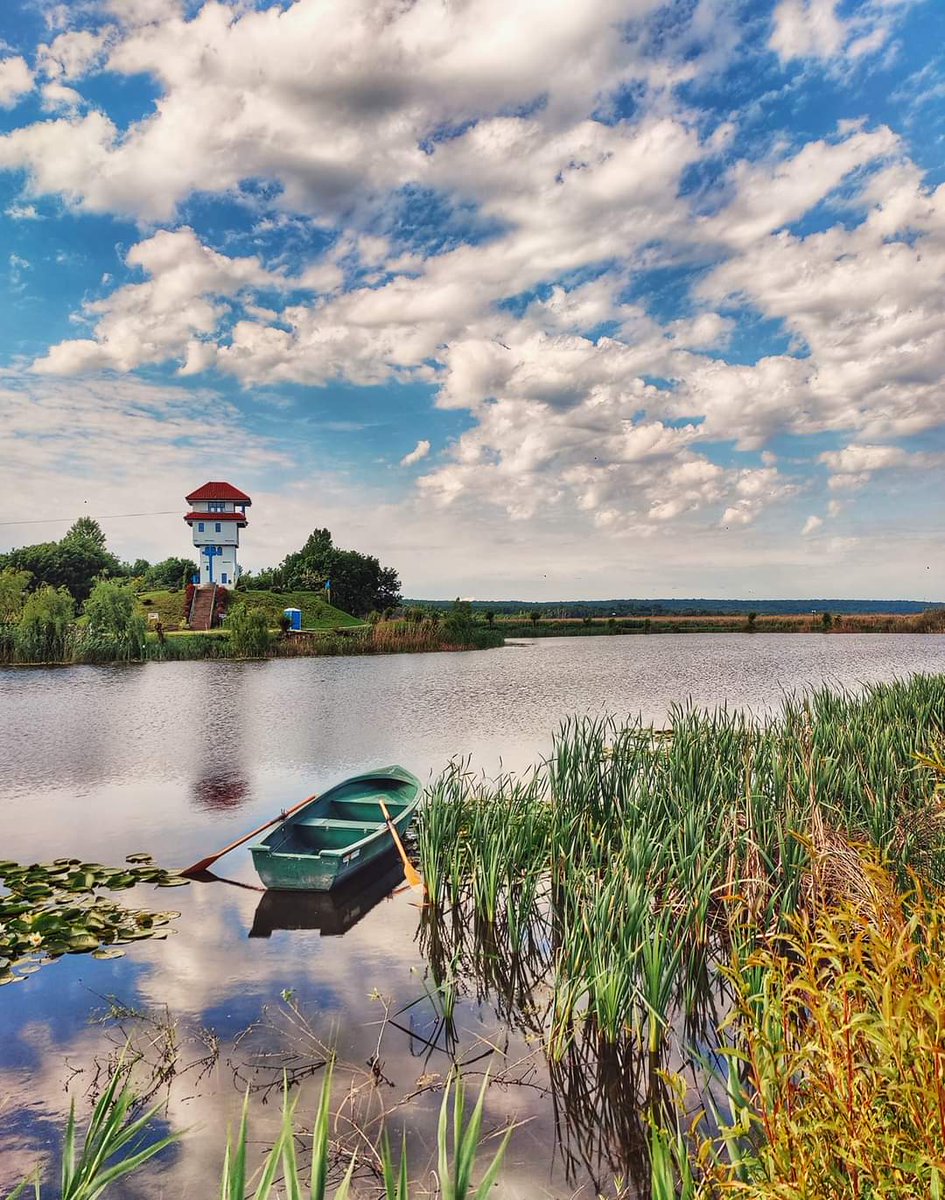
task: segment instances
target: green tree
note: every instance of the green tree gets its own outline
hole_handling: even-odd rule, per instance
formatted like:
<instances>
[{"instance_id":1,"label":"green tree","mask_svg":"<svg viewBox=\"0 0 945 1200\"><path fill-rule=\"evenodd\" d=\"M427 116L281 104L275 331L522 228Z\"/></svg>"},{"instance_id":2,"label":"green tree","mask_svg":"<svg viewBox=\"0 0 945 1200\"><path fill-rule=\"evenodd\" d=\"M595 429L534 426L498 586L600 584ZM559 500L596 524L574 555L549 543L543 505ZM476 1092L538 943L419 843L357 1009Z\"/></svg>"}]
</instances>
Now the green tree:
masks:
<instances>
[{"instance_id":1,"label":"green tree","mask_svg":"<svg viewBox=\"0 0 945 1200\"><path fill-rule=\"evenodd\" d=\"M258 607L249 607L244 603L237 603L228 612L225 625L229 633L229 645L233 654L239 657L266 657L271 645L271 635L266 611Z\"/></svg>"},{"instance_id":2,"label":"green tree","mask_svg":"<svg viewBox=\"0 0 945 1200\"><path fill-rule=\"evenodd\" d=\"M340 549L333 544L332 535L327 529L315 529L299 551L286 557L272 576L272 585L280 584L289 588L321 589L327 579L331 582L331 602L348 612L362 616L374 609L383 611L400 603L400 581L395 569L382 567L376 557L362 554L357 551ZM257 577L258 583L266 573L261 571Z\"/></svg>"},{"instance_id":3,"label":"green tree","mask_svg":"<svg viewBox=\"0 0 945 1200\"><path fill-rule=\"evenodd\" d=\"M87 619L87 636L99 642L102 650L112 659L126 661L143 657L146 636L146 621L136 612L134 595L129 585L112 580L100 580L94 586L82 612Z\"/></svg>"},{"instance_id":4,"label":"green tree","mask_svg":"<svg viewBox=\"0 0 945 1200\"><path fill-rule=\"evenodd\" d=\"M96 579L102 575L121 576L122 568L117 558L106 549L102 529L92 518L79 518L59 542L44 543L17 548L0 557L0 570L7 567L32 572L34 587L67 588L77 602L87 598Z\"/></svg>"},{"instance_id":5,"label":"green tree","mask_svg":"<svg viewBox=\"0 0 945 1200\"><path fill-rule=\"evenodd\" d=\"M197 565L192 559L173 556L149 566L144 574L146 586L153 589L177 589L185 586L198 571Z\"/></svg>"},{"instance_id":6,"label":"green tree","mask_svg":"<svg viewBox=\"0 0 945 1200\"><path fill-rule=\"evenodd\" d=\"M32 577L31 572L8 567L0 572L0 623L9 623L17 621L21 614L26 598L27 590Z\"/></svg>"},{"instance_id":7,"label":"green tree","mask_svg":"<svg viewBox=\"0 0 945 1200\"><path fill-rule=\"evenodd\" d=\"M495 612L491 610L487 610L484 615L487 624L491 629L495 623Z\"/></svg>"},{"instance_id":8,"label":"green tree","mask_svg":"<svg viewBox=\"0 0 945 1200\"><path fill-rule=\"evenodd\" d=\"M98 547L101 551L106 549L106 536L100 525L93 517L83 516L76 520L67 532L63 540L70 539L80 539Z\"/></svg>"},{"instance_id":9,"label":"green tree","mask_svg":"<svg viewBox=\"0 0 945 1200\"><path fill-rule=\"evenodd\" d=\"M533 626L537 626L540 620L541 616L540 610L531 610L529 614L529 618Z\"/></svg>"},{"instance_id":10,"label":"green tree","mask_svg":"<svg viewBox=\"0 0 945 1200\"><path fill-rule=\"evenodd\" d=\"M17 626L16 645L18 655L22 660L34 662L60 662L65 659L69 629L75 614L75 601L66 589L44 585L27 597Z\"/></svg>"}]
</instances>

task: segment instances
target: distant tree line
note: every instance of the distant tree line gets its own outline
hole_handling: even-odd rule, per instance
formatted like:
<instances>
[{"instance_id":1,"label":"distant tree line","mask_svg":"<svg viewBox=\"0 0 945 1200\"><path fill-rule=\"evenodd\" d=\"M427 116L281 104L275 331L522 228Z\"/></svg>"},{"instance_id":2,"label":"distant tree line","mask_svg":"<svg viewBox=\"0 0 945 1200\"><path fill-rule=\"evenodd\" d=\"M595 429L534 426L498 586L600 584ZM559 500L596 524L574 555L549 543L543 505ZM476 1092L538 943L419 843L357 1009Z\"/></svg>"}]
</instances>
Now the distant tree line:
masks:
<instances>
[{"instance_id":1,"label":"distant tree line","mask_svg":"<svg viewBox=\"0 0 945 1200\"><path fill-rule=\"evenodd\" d=\"M829 612L836 614L902 613L919 614L930 608L929 602L901 600L813 599L762 600L682 599L665 598L661 599L629 599L528 602L517 600L475 600L470 602L473 611L484 616L515 617L523 622L534 621L534 613L541 620L624 617L743 615L753 612L758 616L820 613ZM402 602L407 605L421 604L430 609L447 610L454 604L452 600L422 600L406 599Z\"/></svg>"}]
</instances>

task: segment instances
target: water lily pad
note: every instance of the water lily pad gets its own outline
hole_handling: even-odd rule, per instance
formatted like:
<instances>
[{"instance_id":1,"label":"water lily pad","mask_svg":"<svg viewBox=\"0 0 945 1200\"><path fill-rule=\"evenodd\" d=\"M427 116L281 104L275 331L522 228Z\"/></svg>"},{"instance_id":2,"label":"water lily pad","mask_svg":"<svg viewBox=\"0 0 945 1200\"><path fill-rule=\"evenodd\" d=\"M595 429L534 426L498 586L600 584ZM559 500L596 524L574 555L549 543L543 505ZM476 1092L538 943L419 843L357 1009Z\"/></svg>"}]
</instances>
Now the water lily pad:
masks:
<instances>
[{"instance_id":1,"label":"water lily pad","mask_svg":"<svg viewBox=\"0 0 945 1200\"><path fill-rule=\"evenodd\" d=\"M67 944L70 953L86 952L97 949L99 945L99 938L89 932L83 934L77 934L69 938Z\"/></svg>"},{"instance_id":2,"label":"water lily pad","mask_svg":"<svg viewBox=\"0 0 945 1200\"><path fill-rule=\"evenodd\" d=\"M176 874L154 866L148 856L136 855L143 863L113 868L66 857L50 863L3 864L7 894L0 896L0 979L10 983L67 953L91 953L101 957L117 957L123 952L115 948L118 943L167 936L167 924L180 914L169 912L155 914L127 908L104 892L131 888L144 881L180 887L186 881Z\"/></svg>"},{"instance_id":3,"label":"water lily pad","mask_svg":"<svg viewBox=\"0 0 945 1200\"><path fill-rule=\"evenodd\" d=\"M101 947L91 952L91 956L96 959L111 959L124 956L124 950L116 946L109 946L107 947Z\"/></svg>"},{"instance_id":4,"label":"water lily pad","mask_svg":"<svg viewBox=\"0 0 945 1200\"><path fill-rule=\"evenodd\" d=\"M177 876L170 876L158 882L157 887L176 887L189 885L190 880Z\"/></svg>"},{"instance_id":5,"label":"water lily pad","mask_svg":"<svg viewBox=\"0 0 945 1200\"><path fill-rule=\"evenodd\" d=\"M125 861L131 863L150 863L153 861L151 855L141 852L127 855Z\"/></svg>"}]
</instances>

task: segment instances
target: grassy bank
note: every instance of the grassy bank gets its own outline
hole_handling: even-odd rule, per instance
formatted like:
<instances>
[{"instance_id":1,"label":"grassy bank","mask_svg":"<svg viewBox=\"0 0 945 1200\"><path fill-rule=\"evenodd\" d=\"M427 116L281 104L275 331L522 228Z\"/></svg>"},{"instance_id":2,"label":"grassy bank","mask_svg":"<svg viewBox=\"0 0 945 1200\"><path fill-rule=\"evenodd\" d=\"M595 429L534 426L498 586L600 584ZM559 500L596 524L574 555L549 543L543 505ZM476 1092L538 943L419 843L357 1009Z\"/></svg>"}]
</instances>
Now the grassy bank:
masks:
<instances>
[{"instance_id":1,"label":"grassy bank","mask_svg":"<svg viewBox=\"0 0 945 1200\"><path fill-rule=\"evenodd\" d=\"M672 614L648 617L598 617L551 619L540 618L537 622L517 616L495 617L494 626L510 637L600 636L637 634L753 632L760 633L945 633L945 607L916 613L864 613L844 614L817 612L806 614L742 614L694 615Z\"/></svg>"},{"instance_id":2,"label":"grassy bank","mask_svg":"<svg viewBox=\"0 0 945 1200\"><path fill-rule=\"evenodd\" d=\"M231 603L242 602L249 607L264 610L273 629L277 627L285 608L297 608L302 611L304 628L316 630L329 630L353 627L362 624L360 620L327 603L323 592L301 591L277 592L239 588L230 592ZM136 599L136 611L145 618L155 613L166 630L174 630L186 620L185 591L181 589L174 591L149 591L141 593Z\"/></svg>"},{"instance_id":3,"label":"grassy bank","mask_svg":"<svg viewBox=\"0 0 945 1200\"><path fill-rule=\"evenodd\" d=\"M249 650L237 643L231 630L224 627L205 632L173 631L161 635L150 631L136 650L119 654L111 641L89 638L79 627L68 632L65 641L65 656L34 661L18 656L14 638L0 639L0 661L9 665L38 666L203 660L296 658L303 657L373 655L489 649L502 645L504 639L499 632L476 626L464 631L458 636L449 628L438 623L395 621L382 621L372 625L356 623L334 628L283 634L275 630L264 631L264 643Z\"/></svg>"},{"instance_id":4,"label":"grassy bank","mask_svg":"<svg viewBox=\"0 0 945 1200\"><path fill-rule=\"evenodd\" d=\"M727 1194L751 1183L741 1195L801 1197L930 1195L931 1169L945 1168L945 1129L903 1116L904 1096L921 1111L936 1112L945 1088L907 1066L923 1044L935 1063L945 1062L945 1028L929 1021L942 986L919 972L919 964L939 943L945 914L936 897L945 873L945 821L935 766L925 759L945 738L945 676L871 687L861 697L824 690L789 702L777 721L676 708L665 730L603 721L576 721L560 731L551 757L530 776L487 783L454 766L438 781L422 814L418 842L430 903L423 916L424 946L439 986L467 977L500 1005L511 1023L542 1044L572 1127L594 1130L613 1171L654 1196ZM901 1106L874 1121L875 1162L891 1164L887 1143L895 1132L898 1167L883 1168L866 1191L834 1186L838 1174L791 1176L785 1130L789 1116L805 1133L810 1159L844 1156L839 1107L829 1120L805 1106L824 1079L824 1054L809 1048L806 1025L817 1004L826 1038L831 1012L840 1035L830 1034L831 1065L846 1041L844 1111L850 1116L864 1095ZM873 1029L875 1051L849 1033L857 1021ZM903 1038L901 1053L884 1065L883 1037L892 1045L897 1029ZM911 945L921 945L910 970L890 968ZM913 900L917 880L932 901ZM881 1080L889 1062L904 1074ZM790 991L800 974L808 992Z\"/></svg>"}]
</instances>

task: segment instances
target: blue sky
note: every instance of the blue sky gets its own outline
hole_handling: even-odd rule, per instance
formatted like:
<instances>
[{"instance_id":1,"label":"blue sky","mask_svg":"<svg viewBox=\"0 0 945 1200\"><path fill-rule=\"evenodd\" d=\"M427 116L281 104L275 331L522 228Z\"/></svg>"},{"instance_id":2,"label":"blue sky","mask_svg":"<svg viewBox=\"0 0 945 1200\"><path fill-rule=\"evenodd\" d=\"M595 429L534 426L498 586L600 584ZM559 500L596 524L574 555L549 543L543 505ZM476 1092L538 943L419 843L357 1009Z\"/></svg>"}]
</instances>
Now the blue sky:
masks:
<instances>
[{"instance_id":1,"label":"blue sky","mask_svg":"<svg viewBox=\"0 0 945 1200\"><path fill-rule=\"evenodd\" d=\"M0 546L58 536L79 512L98 516L119 554L155 558L186 550L183 495L209 478L226 478L254 497L243 565L275 564L316 526L398 568L410 596L814 595L942 598L945 325L940 294L945 264L945 10L932 0L601 0L581 5L554 0L207 2L168 0L9 0L0 13L0 466L8 483Z\"/></svg>"}]
</instances>

